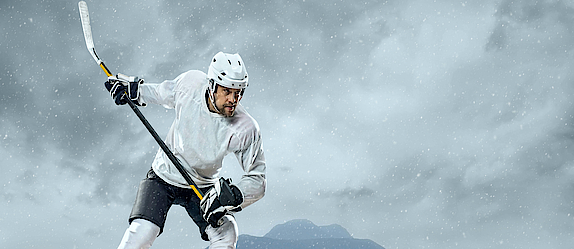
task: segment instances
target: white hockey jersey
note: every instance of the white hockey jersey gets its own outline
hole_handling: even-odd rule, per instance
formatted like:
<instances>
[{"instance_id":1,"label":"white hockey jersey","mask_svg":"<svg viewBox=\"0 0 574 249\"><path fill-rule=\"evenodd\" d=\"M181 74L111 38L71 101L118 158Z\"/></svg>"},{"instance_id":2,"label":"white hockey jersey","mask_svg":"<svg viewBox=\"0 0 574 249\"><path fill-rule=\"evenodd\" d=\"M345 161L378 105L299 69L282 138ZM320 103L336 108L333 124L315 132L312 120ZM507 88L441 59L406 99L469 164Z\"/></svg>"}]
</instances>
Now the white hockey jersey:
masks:
<instances>
[{"instance_id":1,"label":"white hockey jersey","mask_svg":"<svg viewBox=\"0 0 574 249\"><path fill-rule=\"evenodd\" d=\"M234 153L245 173L239 182L234 182L244 195L243 208L262 198L265 193L266 185L265 173L266 167L259 126L239 103L233 117L226 117L209 111L205 95L208 86L207 75L200 71L192 70L179 75L175 80L167 80L159 84L140 84L140 100L146 103L155 103L171 109L175 109L175 119L169 131L165 140L166 145L181 162L182 166L186 169L198 187L206 187L217 183L222 165L223 158L230 153ZM163 151L159 149L152 164L152 168L158 176L168 183L183 188L191 188Z\"/></svg>"}]
</instances>

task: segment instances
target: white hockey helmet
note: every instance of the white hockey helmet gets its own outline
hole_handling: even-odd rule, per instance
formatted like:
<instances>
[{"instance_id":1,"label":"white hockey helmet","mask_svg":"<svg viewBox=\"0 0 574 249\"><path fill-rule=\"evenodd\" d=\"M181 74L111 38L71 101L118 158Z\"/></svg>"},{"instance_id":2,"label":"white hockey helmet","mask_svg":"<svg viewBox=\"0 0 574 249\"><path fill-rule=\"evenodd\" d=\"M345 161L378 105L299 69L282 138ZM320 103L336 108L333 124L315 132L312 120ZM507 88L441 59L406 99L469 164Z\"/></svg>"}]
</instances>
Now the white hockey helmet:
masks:
<instances>
[{"instance_id":1,"label":"white hockey helmet","mask_svg":"<svg viewBox=\"0 0 574 249\"><path fill-rule=\"evenodd\" d=\"M239 54L231 54L220 52L218 52L213 58L210 64L207 75L209 80L217 84L228 88L237 89L245 89L248 85L248 75L244 64L242 59ZM214 90L214 84L211 84L212 90Z\"/></svg>"}]
</instances>

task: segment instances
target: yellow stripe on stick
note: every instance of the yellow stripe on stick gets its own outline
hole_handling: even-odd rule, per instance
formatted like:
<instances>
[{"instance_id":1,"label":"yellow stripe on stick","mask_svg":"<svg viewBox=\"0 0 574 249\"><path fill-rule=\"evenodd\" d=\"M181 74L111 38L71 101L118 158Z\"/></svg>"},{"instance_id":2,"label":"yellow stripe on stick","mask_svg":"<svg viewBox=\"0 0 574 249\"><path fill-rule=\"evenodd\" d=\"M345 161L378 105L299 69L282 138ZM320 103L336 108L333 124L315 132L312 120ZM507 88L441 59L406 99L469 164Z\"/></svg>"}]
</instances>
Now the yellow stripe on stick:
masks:
<instances>
[{"instance_id":1,"label":"yellow stripe on stick","mask_svg":"<svg viewBox=\"0 0 574 249\"><path fill-rule=\"evenodd\" d=\"M201 201L203 198L203 196L201 194L194 185L190 185L190 186L199 198Z\"/></svg>"},{"instance_id":2,"label":"yellow stripe on stick","mask_svg":"<svg viewBox=\"0 0 574 249\"><path fill-rule=\"evenodd\" d=\"M98 65L101 67L108 77L113 75L111 73L109 70L105 65L103 62Z\"/></svg>"}]
</instances>

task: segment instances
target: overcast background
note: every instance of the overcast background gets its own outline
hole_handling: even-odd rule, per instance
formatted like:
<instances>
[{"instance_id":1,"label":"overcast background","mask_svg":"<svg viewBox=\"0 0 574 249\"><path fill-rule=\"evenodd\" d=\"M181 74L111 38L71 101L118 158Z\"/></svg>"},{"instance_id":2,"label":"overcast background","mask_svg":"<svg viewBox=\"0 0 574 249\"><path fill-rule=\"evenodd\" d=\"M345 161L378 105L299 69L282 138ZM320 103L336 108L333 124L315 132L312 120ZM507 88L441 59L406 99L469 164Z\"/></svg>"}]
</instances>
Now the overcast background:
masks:
<instances>
[{"instance_id":1,"label":"overcast background","mask_svg":"<svg viewBox=\"0 0 574 249\"><path fill-rule=\"evenodd\" d=\"M523 1L434 1L428 0L350 1L279 0L275 1L184 1L162 0L130 1L88 1L97 52L111 70L141 77L148 82L161 82L193 68L206 71L210 59L217 51L240 52L249 71L250 85L242 102L261 127L268 168L268 191L266 197L237 215L241 234L262 236L274 226L292 219L309 219L318 225L341 224L356 238L370 239L387 248L571 248L574 243L574 104L574 2L553 0ZM76 1L0 1L0 248L115 248L123 235L138 185L150 166L158 146L128 106L115 106L103 86L106 76L86 51ZM165 231L153 244L158 248L203 248L207 246L183 208L175 205L169 213ZM174 112L157 105L140 109L162 137L166 134ZM225 159L223 175L237 179L242 174L233 155Z\"/></svg>"}]
</instances>

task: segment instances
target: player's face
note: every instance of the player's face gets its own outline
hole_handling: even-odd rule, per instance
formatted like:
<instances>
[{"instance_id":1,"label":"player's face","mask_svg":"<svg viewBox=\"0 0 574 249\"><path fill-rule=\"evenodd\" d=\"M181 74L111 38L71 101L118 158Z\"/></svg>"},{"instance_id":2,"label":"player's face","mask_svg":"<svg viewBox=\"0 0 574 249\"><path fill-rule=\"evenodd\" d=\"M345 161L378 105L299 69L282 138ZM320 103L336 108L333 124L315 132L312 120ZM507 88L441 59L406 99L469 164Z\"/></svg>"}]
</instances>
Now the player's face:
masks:
<instances>
[{"instance_id":1,"label":"player's face","mask_svg":"<svg viewBox=\"0 0 574 249\"><path fill-rule=\"evenodd\" d=\"M221 114L227 117L233 116L237 106L241 98L241 91L243 90L238 89L234 89L221 86L218 86L215 96L215 103L217 107Z\"/></svg>"}]
</instances>

